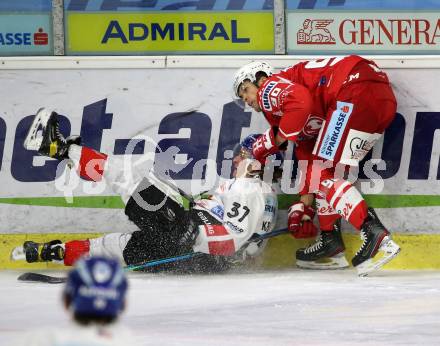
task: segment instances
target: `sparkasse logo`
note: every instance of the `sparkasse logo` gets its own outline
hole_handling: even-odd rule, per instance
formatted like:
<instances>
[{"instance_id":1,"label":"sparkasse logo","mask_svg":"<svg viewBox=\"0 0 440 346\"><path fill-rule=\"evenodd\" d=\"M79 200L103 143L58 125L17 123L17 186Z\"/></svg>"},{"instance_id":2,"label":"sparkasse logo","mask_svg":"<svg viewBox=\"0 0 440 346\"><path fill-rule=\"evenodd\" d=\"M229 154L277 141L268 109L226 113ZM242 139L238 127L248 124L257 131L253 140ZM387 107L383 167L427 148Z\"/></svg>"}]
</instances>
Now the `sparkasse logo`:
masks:
<instances>
[{"instance_id":1,"label":"sparkasse logo","mask_svg":"<svg viewBox=\"0 0 440 346\"><path fill-rule=\"evenodd\" d=\"M48 45L49 39L48 33L44 32L43 28L38 28L36 32L33 33L29 32L0 32L0 46L21 46L42 45Z\"/></svg>"}]
</instances>

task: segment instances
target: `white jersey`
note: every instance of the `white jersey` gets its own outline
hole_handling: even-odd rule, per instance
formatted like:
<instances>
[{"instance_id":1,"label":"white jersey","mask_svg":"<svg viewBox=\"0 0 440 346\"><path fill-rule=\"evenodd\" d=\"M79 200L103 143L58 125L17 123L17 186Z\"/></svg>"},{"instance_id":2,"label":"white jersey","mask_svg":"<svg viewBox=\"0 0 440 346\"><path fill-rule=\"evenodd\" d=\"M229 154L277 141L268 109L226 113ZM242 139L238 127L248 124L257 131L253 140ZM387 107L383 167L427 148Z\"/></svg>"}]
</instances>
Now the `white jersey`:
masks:
<instances>
[{"instance_id":1,"label":"white jersey","mask_svg":"<svg viewBox=\"0 0 440 346\"><path fill-rule=\"evenodd\" d=\"M272 187L258 178L238 178L223 180L210 199L201 199L196 201L195 212L201 211L200 219L206 219L205 224L199 227L199 233L193 248L194 252L201 252L213 255L232 256L240 250L246 255L255 256L263 250L265 242L248 244L244 250L243 245L255 234L259 235L272 231L275 225L277 208L277 197ZM116 256L124 264L123 252L131 237L131 233L113 233L94 239L90 239L90 255ZM155 186L157 186L176 202L180 203L179 196L174 196L175 192L159 181L155 181Z\"/></svg>"},{"instance_id":2,"label":"white jersey","mask_svg":"<svg viewBox=\"0 0 440 346\"><path fill-rule=\"evenodd\" d=\"M237 178L224 181L217 189L213 196L208 199L203 199L196 201L195 211L199 210L209 213L215 220L219 221L217 225L209 222L199 227L199 232L193 250L196 252L201 252L214 255L225 255L230 256L239 251L246 242L255 234L260 235L272 231L275 225L277 208L277 197L271 186L270 186L258 178ZM248 250L252 251L253 246Z\"/></svg>"}]
</instances>

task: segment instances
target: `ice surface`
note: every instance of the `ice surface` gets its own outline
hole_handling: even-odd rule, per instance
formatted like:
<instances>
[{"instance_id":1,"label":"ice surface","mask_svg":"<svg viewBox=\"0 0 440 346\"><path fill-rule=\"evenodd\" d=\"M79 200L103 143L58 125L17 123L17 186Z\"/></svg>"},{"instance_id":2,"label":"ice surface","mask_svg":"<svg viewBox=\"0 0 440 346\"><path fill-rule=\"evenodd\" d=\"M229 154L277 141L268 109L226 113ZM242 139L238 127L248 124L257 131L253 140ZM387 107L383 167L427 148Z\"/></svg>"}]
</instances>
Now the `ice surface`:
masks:
<instances>
[{"instance_id":1,"label":"ice surface","mask_svg":"<svg viewBox=\"0 0 440 346\"><path fill-rule=\"evenodd\" d=\"M135 346L146 345L314 345L440 345L440 271L383 271L366 278L358 278L353 270L337 271L310 271L290 270L274 272L240 273L212 276L186 276L158 275L134 273L130 275L130 285L127 310L120 323L131 330L136 340ZM16 278L20 272L5 271L0 273L0 345L13 345L13 340L29 329L42 328L49 325L67 328L69 323L67 315L62 308L60 302L61 285L17 282ZM65 273L50 273L61 275Z\"/></svg>"}]
</instances>

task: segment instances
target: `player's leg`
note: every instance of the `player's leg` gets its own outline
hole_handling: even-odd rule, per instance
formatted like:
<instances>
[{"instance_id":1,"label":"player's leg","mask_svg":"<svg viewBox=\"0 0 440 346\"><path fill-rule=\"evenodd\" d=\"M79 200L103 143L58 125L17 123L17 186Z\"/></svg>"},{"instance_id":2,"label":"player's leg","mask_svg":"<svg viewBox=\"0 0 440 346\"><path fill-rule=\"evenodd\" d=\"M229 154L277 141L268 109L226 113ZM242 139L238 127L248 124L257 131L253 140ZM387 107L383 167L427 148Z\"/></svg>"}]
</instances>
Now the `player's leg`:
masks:
<instances>
[{"instance_id":1,"label":"player's leg","mask_svg":"<svg viewBox=\"0 0 440 346\"><path fill-rule=\"evenodd\" d=\"M142 231L134 232L132 237L124 251L124 258L128 264L135 264L155 259L177 255L191 250L184 238L187 233L192 229L190 223L189 212L185 210L180 200L174 197L164 184L150 176L149 179L142 180L128 201L125 209L125 213L129 219Z\"/></svg>"},{"instance_id":2,"label":"player's leg","mask_svg":"<svg viewBox=\"0 0 440 346\"><path fill-rule=\"evenodd\" d=\"M69 143L59 131L59 122L57 113L51 111L41 107L37 112L29 129L23 144L26 149L38 151L41 155L52 157L61 160L67 158L68 144L79 141L79 137L74 137Z\"/></svg>"},{"instance_id":3,"label":"player's leg","mask_svg":"<svg viewBox=\"0 0 440 346\"><path fill-rule=\"evenodd\" d=\"M74 164L77 169L80 176L84 179L98 182L104 179L107 184L123 199L125 204L142 177L139 173L132 169L126 169L124 160L116 157L109 157L105 154L84 146L80 146L80 140L79 136L66 138L59 132L58 114L42 107L37 113L29 130L24 142L25 149L36 150L42 155L52 157L59 160L70 159Z\"/></svg>"},{"instance_id":4,"label":"player's leg","mask_svg":"<svg viewBox=\"0 0 440 346\"><path fill-rule=\"evenodd\" d=\"M395 116L395 100L389 85L384 83L362 82L343 89L338 100L331 110L318 139L314 152L319 158L332 161L335 167L340 163L346 165L356 166L365 156ZM359 191L348 181L342 176L335 176L331 179L323 179L317 192L329 205L356 228L360 230L363 244L352 260L352 264L356 267L361 275L378 268L396 256L400 249L391 239L390 233L386 230L378 219L376 214L370 211ZM375 262L371 259L379 252L385 254L380 261Z\"/></svg>"},{"instance_id":5,"label":"player's leg","mask_svg":"<svg viewBox=\"0 0 440 346\"><path fill-rule=\"evenodd\" d=\"M54 240L44 243L39 243L31 241L24 242L23 246L15 249L12 256L12 260L25 260L29 263L42 262L52 262L63 263L68 266L73 265L77 259L83 256L105 256L117 258L124 264L123 251L132 235L129 233L111 233L101 237L81 240L76 240L68 241L64 243L59 240Z\"/></svg>"},{"instance_id":6,"label":"player's leg","mask_svg":"<svg viewBox=\"0 0 440 346\"><path fill-rule=\"evenodd\" d=\"M313 243L307 247L299 249L296 253L296 263L298 267L309 269L336 269L348 267L348 262L346 261L344 252L345 248L342 238L340 228L340 223L335 222L341 217L319 194L314 194L314 198L321 232ZM302 141L301 145L295 148L295 154L298 160L302 160L307 163L307 167L306 171L303 170L302 175L304 180L300 194L312 193L319 189L320 182L324 175L329 178L333 177L332 170L326 170L325 167L319 167L311 158L311 151L314 146L304 146Z\"/></svg>"},{"instance_id":7,"label":"player's leg","mask_svg":"<svg viewBox=\"0 0 440 346\"><path fill-rule=\"evenodd\" d=\"M42 155L52 157L60 160L69 159L73 162L79 173L83 179L90 180L98 182L104 179L114 192L120 195L125 205L142 180L143 185L148 185L146 181L142 179L146 176L131 167L127 167L127 162L123 158L112 157L105 154L84 146L80 146L80 140L78 136L65 139L59 131L58 114L48 109L41 108L37 113L29 130L24 143L25 148L32 150L36 150ZM169 196L177 201L181 202L181 196L168 186L151 175L147 178L153 184L157 186Z\"/></svg>"},{"instance_id":8,"label":"player's leg","mask_svg":"<svg viewBox=\"0 0 440 346\"><path fill-rule=\"evenodd\" d=\"M112 233L96 238L92 238L85 240L77 240L66 242L64 245L65 250L64 259L64 265L73 265L78 258L85 255L88 256L102 256L116 258L123 264L125 264L123 256L123 252L132 236L132 233Z\"/></svg>"},{"instance_id":9,"label":"player's leg","mask_svg":"<svg viewBox=\"0 0 440 346\"><path fill-rule=\"evenodd\" d=\"M320 225L321 231L314 243L305 248L298 249L296 253L296 263L298 267L308 269L340 269L348 267L348 263L345 257L345 253L344 252L345 248L342 237L340 226L340 218L338 214L332 221L330 225L331 229L326 229L327 225L322 226L320 218Z\"/></svg>"}]
</instances>

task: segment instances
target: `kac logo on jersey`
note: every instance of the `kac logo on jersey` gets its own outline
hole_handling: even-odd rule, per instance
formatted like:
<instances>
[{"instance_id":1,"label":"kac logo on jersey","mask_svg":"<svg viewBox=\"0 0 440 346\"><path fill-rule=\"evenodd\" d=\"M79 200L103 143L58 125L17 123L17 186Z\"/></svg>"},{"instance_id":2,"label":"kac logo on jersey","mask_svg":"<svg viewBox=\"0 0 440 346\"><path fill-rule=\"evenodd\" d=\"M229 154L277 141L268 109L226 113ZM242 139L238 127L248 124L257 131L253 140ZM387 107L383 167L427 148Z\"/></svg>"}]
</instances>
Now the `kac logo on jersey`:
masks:
<instances>
[{"instance_id":1,"label":"kac logo on jersey","mask_svg":"<svg viewBox=\"0 0 440 346\"><path fill-rule=\"evenodd\" d=\"M216 206L211 209L211 211L212 213L221 219L223 219L224 215L224 208L219 205Z\"/></svg>"},{"instance_id":2,"label":"kac logo on jersey","mask_svg":"<svg viewBox=\"0 0 440 346\"><path fill-rule=\"evenodd\" d=\"M343 134L353 109L353 104L337 101L337 109L333 113L328 126L322 140L319 151L319 156L325 159L331 160L334 158Z\"/></svg>"},{"instance_id":3,"label":"kac logo on jersey","mask_svg":"<svg viewBox=\"0 0 440 346\"><path fill-rule=\"evenodd\" d=\"M272 90L277 83L275 82L269 82L264 89L262 93L262 99L263 109L267 111L271 111L272 110L272 106L270 101L269 99L269 95Z\"/></svg>"},{"instance_id":4,"label":"kac logo on jersey","mask_svg":"<svg viewBox=\"0 0 440 346\"><path fill-rule=\"evenodd\" d=\"M310 115L306 122L305 127L304 125L303 131L306 136L313 137L317 135L322 126L323 120L324 119L311 115Z\"/></svg>"}]
</instances>

